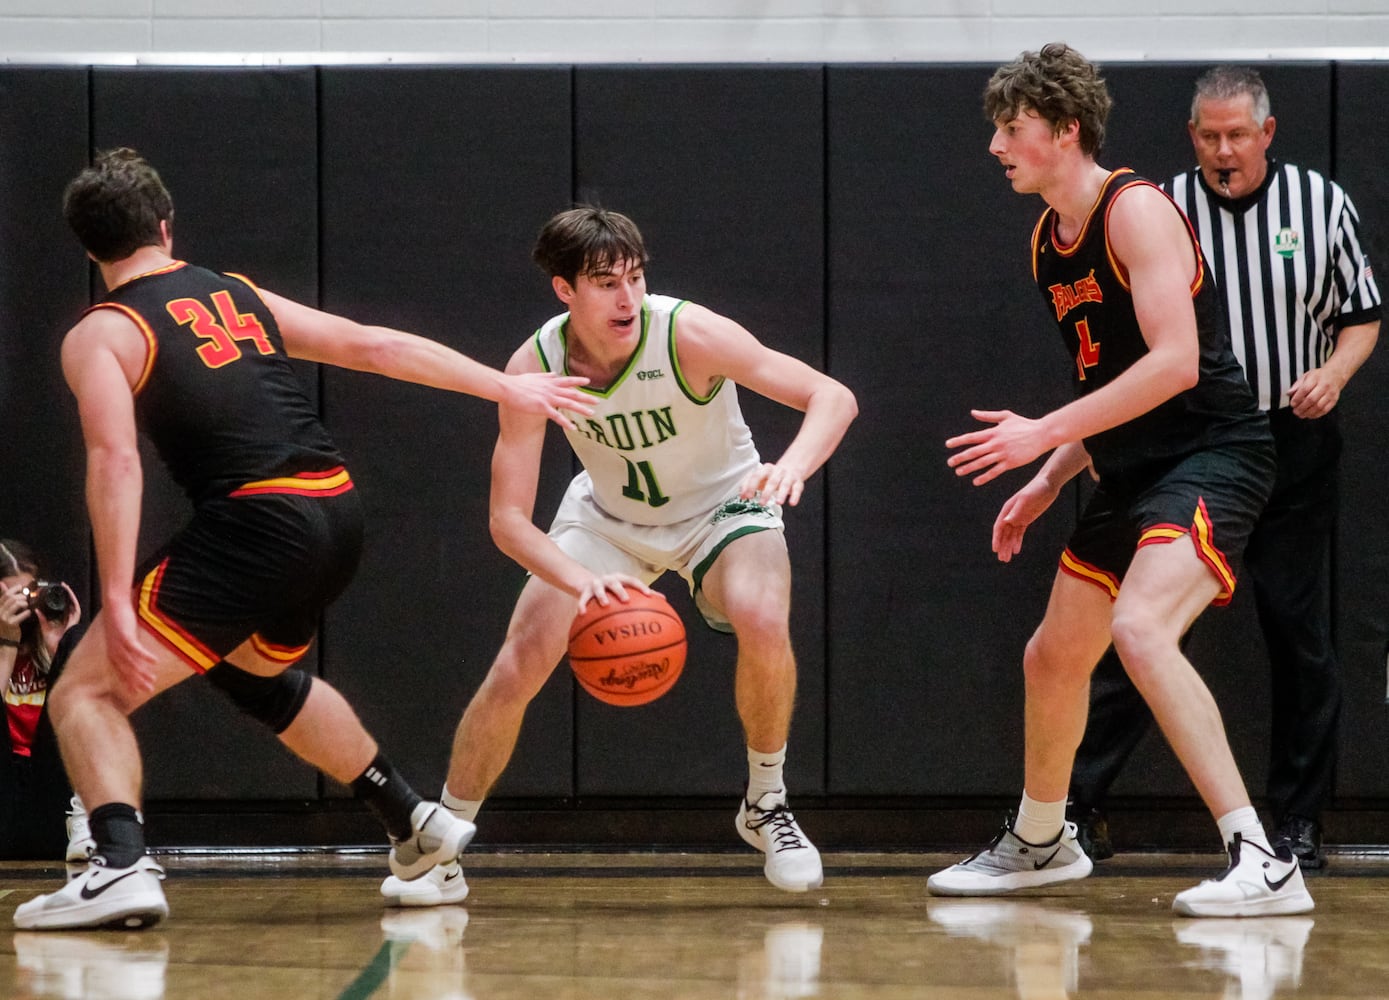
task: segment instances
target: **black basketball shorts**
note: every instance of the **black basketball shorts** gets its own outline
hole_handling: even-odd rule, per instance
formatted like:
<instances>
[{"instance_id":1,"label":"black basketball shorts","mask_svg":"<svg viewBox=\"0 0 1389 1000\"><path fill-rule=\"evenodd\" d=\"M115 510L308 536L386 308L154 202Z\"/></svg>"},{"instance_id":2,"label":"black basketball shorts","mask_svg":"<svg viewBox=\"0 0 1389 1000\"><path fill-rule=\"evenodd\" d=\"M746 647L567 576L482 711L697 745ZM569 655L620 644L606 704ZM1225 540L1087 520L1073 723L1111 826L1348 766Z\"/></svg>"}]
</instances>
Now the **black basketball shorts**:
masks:
<instances>
[{"instance_id":1,"label":"black basketball shorts","mask_svg":"<svg viewBox=\"0 0 1389 1000\"><path fill-rule=\"evenodd\" d=\"M143 625L198 672L205 672L249 638L258 654L291 665L304 655L316 631L321 612L350 582L360 558L364 532L362 507L354 489L334 495L271 493L214 499L199 505L191 521L141 566L135 581L137 610Z\"/></svg>"},{"instance_id":2,"label":"black basketball shorts","mask_svg":"<svg viewBox=\"0 0 1389 1000\"><path fill-rule=\"evenodd\" d=\"M1059 563L1062 571L1107 590L1112 600L1117 597L1124 576L1138 547L1189 539L1198 554L1220 581L1221 591L1212 603L1222 606L1231 600L1236 582L1234 563L1239 559L1273 486L1277 461L1270 441L1221 446L1193 453L1147 483L1115 486L1102 480L1084 510Z\"/></svg>"}]
</instances>

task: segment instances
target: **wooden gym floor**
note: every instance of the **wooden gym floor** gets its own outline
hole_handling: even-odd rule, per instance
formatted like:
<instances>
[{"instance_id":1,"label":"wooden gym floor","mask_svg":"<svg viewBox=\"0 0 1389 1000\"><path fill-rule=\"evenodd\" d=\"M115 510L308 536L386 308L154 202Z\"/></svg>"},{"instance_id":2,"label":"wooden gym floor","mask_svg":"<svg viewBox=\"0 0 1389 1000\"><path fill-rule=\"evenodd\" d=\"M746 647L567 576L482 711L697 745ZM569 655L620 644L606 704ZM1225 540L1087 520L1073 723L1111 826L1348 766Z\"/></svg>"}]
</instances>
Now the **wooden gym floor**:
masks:
<instances>
[{"instance_id":1,"label":"wooden gym floor","mask_svg":"<svg viewBox=\"0 0 1389 1000\"><path fill-rule=\"evenodd\" d=\"M1170 911L1173 893L1221 870L1216 855L1128 854L1100 864L1087 881L991 900L934 899L924 892L925 875L959 857L934 854L827 854L825 888L804 895L784 894L764 883L754 854L469 853L464 856L472 893L465 905L425 910L384 909L376 892L386 861L381 851L266 854L225 853L164 855L171 917L144 932L0 932L0 998L82 1000L407 1000L478 1000L626 998L812 998L1039 998L1316 998L1322 1000L1389 996L1389 856L1342 851L1309 884L1318 908L1308 916L1236 920L1184 920ZM0 864L0 910L5 911L62 880L61 866L24 862Z\"/></svg>"}]
</instances>

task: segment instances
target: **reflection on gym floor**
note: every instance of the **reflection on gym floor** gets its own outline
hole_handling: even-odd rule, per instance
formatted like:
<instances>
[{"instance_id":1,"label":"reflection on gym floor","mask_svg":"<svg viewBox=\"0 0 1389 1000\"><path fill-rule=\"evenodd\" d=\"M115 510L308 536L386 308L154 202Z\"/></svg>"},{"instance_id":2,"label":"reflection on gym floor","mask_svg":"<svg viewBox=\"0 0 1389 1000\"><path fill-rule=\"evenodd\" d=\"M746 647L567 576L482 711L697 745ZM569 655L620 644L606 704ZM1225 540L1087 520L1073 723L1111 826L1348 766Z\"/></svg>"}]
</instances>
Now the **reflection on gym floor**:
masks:
<instances>
[{"instance_id":1,"label":"reflection on gym floor","mask_svg":"<svg viewBox=\"0 0 1389 1000\"><path fill-rule=\"evenodd\" d=\"M739 855L478 855L468 855L472 895L465 906L395 910L379 905L380 857L166 858L171 919L145 932L14 932L0 938L0 996L23 1000L281 1000L415 1000L634 997L800 1000L813 997L1059 999L1094 995L1153 998L1200 997L1255 1000L1297 996L1343 998L1389 994L1389 861L1372 859L1337 865L1311 883L1319 907L1309 916L1232 920L1175 919L1170 897L1204 869L1207 858L1155 855L1104 866L1084 882L1003 898L938 900L925 894L924 876L952 858L901 854L827 856L827 885L806 895L783 894L766 885L755 860ZM0 906L13 906L46 888L55 871L33 862L0 868Z\"/></svg>"}]
</instances>

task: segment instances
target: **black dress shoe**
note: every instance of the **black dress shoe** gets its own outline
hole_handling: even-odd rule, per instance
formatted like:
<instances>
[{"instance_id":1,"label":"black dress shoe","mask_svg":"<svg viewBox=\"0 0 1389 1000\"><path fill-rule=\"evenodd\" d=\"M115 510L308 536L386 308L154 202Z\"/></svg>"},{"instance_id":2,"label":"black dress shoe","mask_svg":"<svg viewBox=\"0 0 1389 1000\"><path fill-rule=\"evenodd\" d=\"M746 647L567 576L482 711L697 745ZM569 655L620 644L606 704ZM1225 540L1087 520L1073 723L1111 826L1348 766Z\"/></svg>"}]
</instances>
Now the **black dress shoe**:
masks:
<instances>
[{"instance_id":1,"label":"black dress shoe","mask_svg":"<svg viewBox=\"0 0 1389 1000\"><path fill-rule=\"evenodd\" d=\"M1320 825L1317 821L1298 815L1288 815L1278 826L1271 845L1276 849L1280 845L1287 845L1299 862L1299 866L1305 871L1319 870L1325 866L1326 858L1321 849L1322 841L1322 833Z\"/></svg>"},{"instance_id":2,"label":"black dress shoe","mask_svg":"<svg viewBox=\"0 0 1389 1000\"><path fill-rule=\"evenodd\" d=\"M1067 811L1067 819L1075 824L1077 829L1077 842L1092 861L1101 861L1113 857L1114 850L1110 837L1107 818L1103 811L1095 807L1071 805Z\"/></svg>"}]
</instances>

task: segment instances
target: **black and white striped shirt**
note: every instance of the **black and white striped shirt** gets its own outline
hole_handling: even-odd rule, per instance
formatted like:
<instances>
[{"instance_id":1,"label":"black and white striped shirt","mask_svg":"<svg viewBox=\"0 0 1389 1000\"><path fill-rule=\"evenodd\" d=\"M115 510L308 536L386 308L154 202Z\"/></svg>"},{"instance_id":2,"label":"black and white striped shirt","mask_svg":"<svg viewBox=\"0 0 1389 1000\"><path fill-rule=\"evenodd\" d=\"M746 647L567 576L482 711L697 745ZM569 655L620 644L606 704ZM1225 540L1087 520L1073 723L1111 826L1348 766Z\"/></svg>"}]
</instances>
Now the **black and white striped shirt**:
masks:
<instances>
[{"instance_id":1,"label":"black and white striped shirt","mask_svg":"<svg viewBox=\"0 0 1389 1000\"><path fill-rule=\"evenodd\" d=\"M1306 371L1321 366L1332 353L1339 328L1378 319L1381 300L1359 232L1359 220L1351 199L1340 186L1316 172L1273 160L1259 189L1236 200L1222 197L1210 189L1197 169L1176 176L1164 187L1191 221L1225 302L1235 352L1263 410L1287 407L1289 387Z\"/></svg>"}]
</instances>

